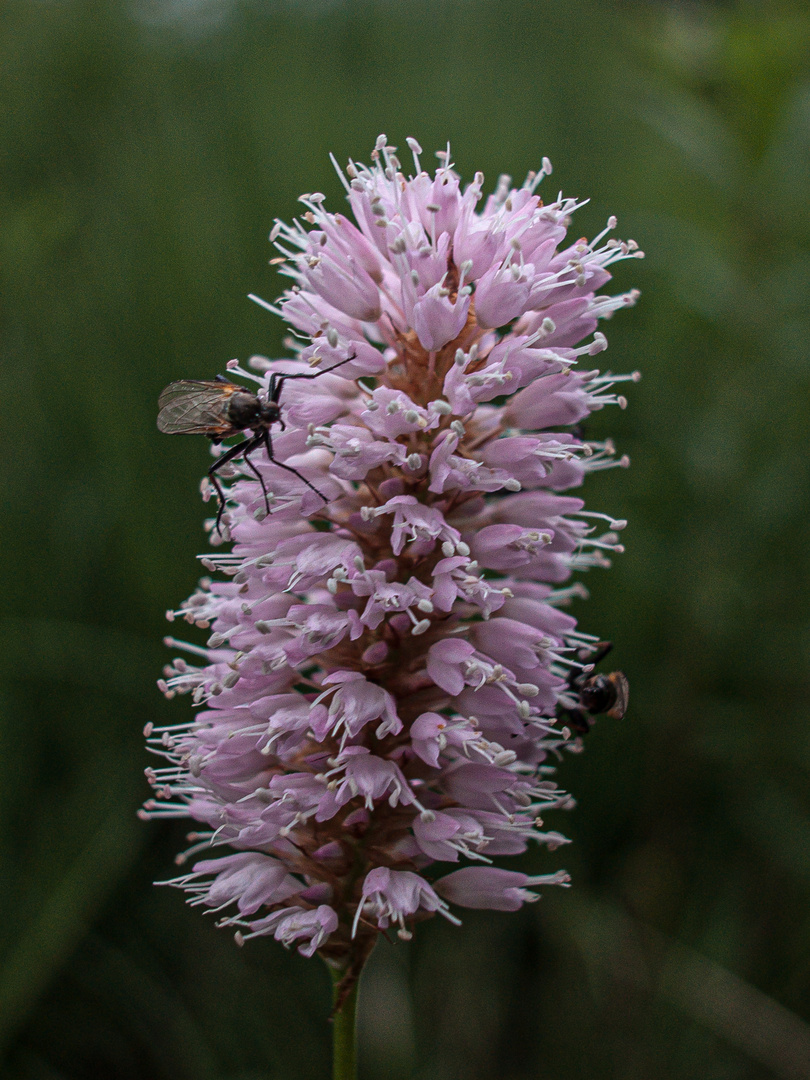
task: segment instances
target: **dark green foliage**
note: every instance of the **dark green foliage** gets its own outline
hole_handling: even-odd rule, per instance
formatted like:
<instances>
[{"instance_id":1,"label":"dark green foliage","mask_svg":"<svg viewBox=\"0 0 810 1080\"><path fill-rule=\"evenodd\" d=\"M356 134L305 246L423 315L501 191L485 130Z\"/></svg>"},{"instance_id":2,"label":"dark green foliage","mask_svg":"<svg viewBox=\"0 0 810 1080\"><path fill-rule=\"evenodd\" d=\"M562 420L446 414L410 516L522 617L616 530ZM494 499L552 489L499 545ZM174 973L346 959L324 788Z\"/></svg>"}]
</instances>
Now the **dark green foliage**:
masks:
<instances>
[{"instance_id":1,"label":"dark green foliage","mask_svg":"<svg viewBox=\"0 0 810 1080\"><path fill-rule=\"evenodd\" d=\"M365 1080L695 1080L810 1077L810 964L808 529L810 492L810 244L810 18L803 3L670 5L548 0L388 0L326 4L201 0L7 0L0 7L0 267L3 433L0 785L0 1074L13 1080L315 1080L328 1075L328 979L321 967L259 940L242 950L173 892L149 884L170 875L185 828L139 824L143 723L185 719L188 700L165 704L153 686L165 660L163 611L192 591L203 541L197 483L208 461L202 441L161 439L154 428L157 392L173 378L214 376L230 357L281 353L283 326L244 298L280 292L266 238L274 216L293 217L298 193L322 189L335 209L343 196L326 155L366 160L377 134L417 137L428 153L450 139L460 172L522 175L547 153L556 167L551 184L593 200L577 217L576 234L597 233L610 213L648 252L647 261L618 267L617 289L642 288L640 307L613 319L605 367L644 371L627 411L598 414L593 435L612 434L634 467L593 478L589 505L629 519L626 555L587 581L593 598L576 609L584 628L610 636L631 683L631 707L624 721L599 720L583 756L566 762L562 776L581 804L560 826L576 843L550 860L526 859L533 872L569 867L576 886L516 915L470 913L461 931L434 920L408 945L380 946L367 972L362 1059Z\"/></svg>"}]
</instances>

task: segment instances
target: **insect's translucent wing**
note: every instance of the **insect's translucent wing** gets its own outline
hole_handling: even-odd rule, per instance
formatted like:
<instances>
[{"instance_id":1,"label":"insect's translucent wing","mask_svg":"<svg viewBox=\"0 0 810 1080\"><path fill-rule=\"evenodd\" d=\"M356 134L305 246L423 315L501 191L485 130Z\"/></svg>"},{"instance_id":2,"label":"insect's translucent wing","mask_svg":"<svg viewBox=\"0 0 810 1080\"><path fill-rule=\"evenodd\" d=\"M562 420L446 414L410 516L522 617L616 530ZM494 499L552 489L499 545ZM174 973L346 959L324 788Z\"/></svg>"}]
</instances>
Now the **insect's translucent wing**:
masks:
<instances>
[{"instance_id":1,"label":"insect's translucent wing","mask_svg":"<svg viewBox=\"0 0 810 1080\"><path fill-rule=\"evenodd\" d=\"M236 384L212 380L181 380L171 384L164 389L159 398L158 430L165 433L196 433L224 436L233 430L228 417L228 407L230 396L241 388Z\"/></svg>"}]
</instances>

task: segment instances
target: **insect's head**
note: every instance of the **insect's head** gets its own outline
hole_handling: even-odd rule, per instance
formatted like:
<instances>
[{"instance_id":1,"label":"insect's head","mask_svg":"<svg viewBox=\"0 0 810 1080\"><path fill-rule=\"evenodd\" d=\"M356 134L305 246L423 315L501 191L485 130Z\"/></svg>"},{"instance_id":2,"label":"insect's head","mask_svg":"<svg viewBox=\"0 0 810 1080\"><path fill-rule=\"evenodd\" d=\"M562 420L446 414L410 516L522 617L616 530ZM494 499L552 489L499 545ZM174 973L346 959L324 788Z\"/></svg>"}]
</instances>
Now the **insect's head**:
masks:
<instances>
[{"instance_id":1,"label":"insect's head","mask_svg":"<svg viewBox=\"0 0 810 1080\"><path fill-rule=\"evenodd\" d=\"M279 421L281 414L280 407L278 403L271 401L260 402L260 419L263 425L270 425Z\"/></svg>"}]
</instances>

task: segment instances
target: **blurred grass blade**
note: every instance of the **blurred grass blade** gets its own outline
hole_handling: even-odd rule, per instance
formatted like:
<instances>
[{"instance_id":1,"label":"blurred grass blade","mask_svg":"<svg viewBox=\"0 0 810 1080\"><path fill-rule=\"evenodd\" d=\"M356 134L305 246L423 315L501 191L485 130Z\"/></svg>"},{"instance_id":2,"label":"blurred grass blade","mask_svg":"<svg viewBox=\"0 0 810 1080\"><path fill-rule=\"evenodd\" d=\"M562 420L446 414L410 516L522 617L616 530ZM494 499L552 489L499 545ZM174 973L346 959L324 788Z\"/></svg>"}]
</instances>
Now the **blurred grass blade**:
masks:
<instances>
[{"instance_id":1,"label":"blurred grass blade","mask_svg":"<svg viewBox=\"0 0 810 1080\"><path fill-rule=\"evenodd\" d=\"M810 1026L788 1009L717 962L634 919L610 903L585 899L580 895L567 898L565 925L580 947L580 955L600 980L615 981L614 990L622 980L634 983L645 996L662 998L783 1080L806 1080L810 1075Z\"/></svg>"},{"instance_id":2,"label":"blurred grass blade","mask_svg":"<svg viewBox=\"0 0 810 1080\"><path fill-rule=\"evenodd\" d=\"M106 896L110 886L133 860L138 837L138 820L128 814L128 803L122 799L120 812L114 813L102 824L63 875L55 880L41 907L21 935L0 969L0 1059L9 1040L57 969L69 956L76 943L87 930L96 910Z\"/></svg>"},{"instance_id":3,"label":"blurred grass blade","mask_svg":"<svg viewBox=\"0 0 810 1080\"><path fill-rule=\"evenodd\" d=\"M720 191L731 192L738 188L746 171L746 162L733 133L725 124L720 116L707 103L669 84L665 92L646 86L641 90L636 108L637 115L679 151L684 161L698 174L706 178Z\"/></svg>"}]
</instances>

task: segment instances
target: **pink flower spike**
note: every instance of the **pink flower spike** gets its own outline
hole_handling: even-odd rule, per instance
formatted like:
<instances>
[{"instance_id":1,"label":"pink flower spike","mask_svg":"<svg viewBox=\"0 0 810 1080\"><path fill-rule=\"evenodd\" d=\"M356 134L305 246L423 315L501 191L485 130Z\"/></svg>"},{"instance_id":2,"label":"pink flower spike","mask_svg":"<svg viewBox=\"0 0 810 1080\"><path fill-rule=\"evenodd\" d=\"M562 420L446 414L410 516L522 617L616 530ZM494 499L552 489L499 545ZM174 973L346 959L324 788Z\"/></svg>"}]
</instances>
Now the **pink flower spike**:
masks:
<instances>
[{"instance_id":1,"label":"pink flower spike","mask_svg":"<svg viewBox=\"0 0 810 1080\"><path fill-rule=\"evenodd\" d=\"M624 676L595 669L611 646L579 627L569 601L587 595L576 574L604 566L622 552L623 521L589 508L570 491L601 470L628 464L583 424L594 411L627 404L623 387L639 378L592 369L607 344L601 322L636 302L637 291L598 294L619 261L640 256L633 242L565 238L578 201L535 191L549 163L518 189L503 175L489 195L480 172L465 186L445 148L434 173L424 171L413 139L414 176L382 135L368 165L352 161L340 174L348 198L342 212L330 211L320 193L302 196L302 220L276 223L270 236L289 286L269 310L290 324L286 356L226 365L236 384L176 383L161 399L161 431L245 432L246 443L222 449L203 483L212 549L201 558L205 574L191 597L170 612L173 657L158 685L169 699L188 693L195 708L164 728L147 725L151 793L143 818L190 818L196 824L182 855L194 868L169 882L245 940L268 936L308 957L318 953L352 982L380 934L391 926L406 940L416 923L437 914L457 923L450 905L510 911L537 899L538 886L569 883L564 871L529 876L494 864L534 848L539 870L566 838L547 817L575 805L553 778L557 761L584 748L583 736L600 714L617 723L628 703Z\"/></svg>"}]
</instances>

